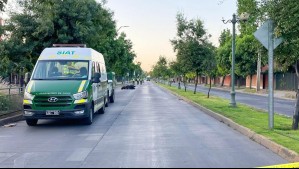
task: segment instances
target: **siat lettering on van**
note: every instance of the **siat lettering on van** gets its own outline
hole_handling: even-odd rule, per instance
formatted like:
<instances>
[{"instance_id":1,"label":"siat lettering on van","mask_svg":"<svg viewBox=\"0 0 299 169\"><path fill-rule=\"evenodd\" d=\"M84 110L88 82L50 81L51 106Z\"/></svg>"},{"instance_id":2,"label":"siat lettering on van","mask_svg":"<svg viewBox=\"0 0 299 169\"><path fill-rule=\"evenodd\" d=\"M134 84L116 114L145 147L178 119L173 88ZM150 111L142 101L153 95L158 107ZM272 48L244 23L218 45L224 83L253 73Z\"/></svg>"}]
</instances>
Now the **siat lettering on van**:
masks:
<instances>
[{"instance_id":1,"label":"siat lettering on van","mask_svg":"<svg viewBox=\"0 0 299 169\"><path fill-rule=\"evenodd\" d=\"M59 51L58 50L57 55L74 55L75 53L75 51Z\"/></svg>"}]
</instances>

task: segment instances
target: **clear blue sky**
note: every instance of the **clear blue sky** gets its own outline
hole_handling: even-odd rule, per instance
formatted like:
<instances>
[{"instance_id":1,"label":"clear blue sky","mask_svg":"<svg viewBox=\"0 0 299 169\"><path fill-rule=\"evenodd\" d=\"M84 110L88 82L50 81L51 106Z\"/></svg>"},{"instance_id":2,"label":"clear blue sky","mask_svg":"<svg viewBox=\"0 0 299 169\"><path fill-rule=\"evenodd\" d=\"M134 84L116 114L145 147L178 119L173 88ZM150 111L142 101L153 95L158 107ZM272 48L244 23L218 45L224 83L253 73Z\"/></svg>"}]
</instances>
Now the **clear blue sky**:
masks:
<instances>
[{"instance_id":1,"label":"clear blue sky","mask_svg":"<svg viewBox=\"0 0 299 169\"><path fill-rule=\"evenodd\" d=\"M231 29L232 25L222 23L222 17L226 19L231 19L234 12L235 14L237 9L236 0L107 0L106 6L114 12L114 18L117 23L117 27L128 25L129 27L120 29L120 32L125 32L134 45L133 49L137 55L136 61L140 61L142 63L142 67L145 71L149 71L161 55L166 57L170 60L175 60L175 54L169 40L176 37L176 14L179 12L183 13L188 19L201 19L204 23L205 28L212 37L210 41L217 46L219 36L222 30L227 28Z\"/></svg>"}]
</instances>

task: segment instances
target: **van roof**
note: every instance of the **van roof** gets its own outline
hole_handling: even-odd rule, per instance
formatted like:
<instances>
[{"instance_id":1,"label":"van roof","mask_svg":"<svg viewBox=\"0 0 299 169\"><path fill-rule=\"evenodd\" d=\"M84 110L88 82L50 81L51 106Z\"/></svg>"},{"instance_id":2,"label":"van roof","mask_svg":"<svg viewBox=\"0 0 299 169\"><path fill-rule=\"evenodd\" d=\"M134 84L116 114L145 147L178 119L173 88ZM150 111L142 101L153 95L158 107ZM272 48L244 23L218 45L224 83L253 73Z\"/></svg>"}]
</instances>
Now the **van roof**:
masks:
<instances>
[{"instance_id":1,"label":"van roof","mask_svg":"<svg viewBox=\"0 0 299 169\"><path fill-rule=\"evenodd\" d=\"M94 60L94 57L97 55L101 56L99 57L101 58L98 59L103 60L103 56L98 52L90 48L83 48L65 47L53 47L51 48L45 48L42 52L38 60Z\"/></svg>"}]
</instances>

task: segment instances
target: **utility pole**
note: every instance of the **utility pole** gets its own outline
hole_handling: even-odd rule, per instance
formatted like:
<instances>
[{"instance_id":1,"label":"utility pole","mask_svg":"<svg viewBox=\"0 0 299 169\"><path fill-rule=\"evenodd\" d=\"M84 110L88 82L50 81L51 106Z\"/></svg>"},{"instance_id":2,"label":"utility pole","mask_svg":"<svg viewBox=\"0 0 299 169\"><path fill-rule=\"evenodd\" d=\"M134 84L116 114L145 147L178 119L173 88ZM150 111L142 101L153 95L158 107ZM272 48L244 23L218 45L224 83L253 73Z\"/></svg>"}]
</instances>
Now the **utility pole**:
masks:
<instances>
[{"instance_id":1,"label":"utility pole","mask_svg":"<svg viewBox=\"0 0 299 169\"><path fill-rule=\"evenodd\" d=\"M269 68L268 72L269 74L269 81L268 85L269 93L269 128L272 129L274 128L274 95L273 86L274 88L273 79L273 75L274 63L273 59L274 53L274 47L273 30L274 32L273 25L273 21L271 20L269 20L268 24L269 24L268 28L269 28L268 42L269 42L268 54L269 56L268 60Z\"/></svg>"},{"instance_id":2,"label":"utility pole","mask_svg":"<svg viewBox=\"0 0 299 169\"><path fill-rule=\"evenodd\" d=\"M257 92L260 91L260 86L261 72L261 50L259 47L258 51L258 55L257 70L257 74L256 85L257 83L256 90Z\"/></svg>"}]
</instances>

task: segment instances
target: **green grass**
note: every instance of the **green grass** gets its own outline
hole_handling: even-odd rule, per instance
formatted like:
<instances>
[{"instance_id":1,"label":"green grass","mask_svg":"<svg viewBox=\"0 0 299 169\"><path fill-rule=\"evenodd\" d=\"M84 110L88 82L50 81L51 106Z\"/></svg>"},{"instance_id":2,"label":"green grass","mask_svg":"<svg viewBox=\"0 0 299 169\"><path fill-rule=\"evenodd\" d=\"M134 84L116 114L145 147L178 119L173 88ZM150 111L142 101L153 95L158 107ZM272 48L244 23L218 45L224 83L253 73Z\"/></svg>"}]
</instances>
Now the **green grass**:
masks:
<instances>
[{"instance_id":1,"label":"green grass","mask_svg":"<svg viewBox=\"0 0 299 169\"><path fill-rule=\"evenodd\" d=\"M160 85L163 87L182 96L207 108L226 117L243 126L248 128L257 133L262 135L279 144L298 153L299 153L299 131L295 131L291 129L292 125L292 119L288 117L276 114L275 115L275 125L273 130L268 130L268 116L267 112L263 111L241 104L237 103L237 108L229 107L229 100L217 97L211 96L207 99L207 95L200 93L194 95L192 91L186 91L177 89L177 87L172 87L164 85Z\"/></svg>"}]
</instances>

